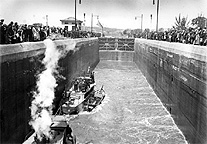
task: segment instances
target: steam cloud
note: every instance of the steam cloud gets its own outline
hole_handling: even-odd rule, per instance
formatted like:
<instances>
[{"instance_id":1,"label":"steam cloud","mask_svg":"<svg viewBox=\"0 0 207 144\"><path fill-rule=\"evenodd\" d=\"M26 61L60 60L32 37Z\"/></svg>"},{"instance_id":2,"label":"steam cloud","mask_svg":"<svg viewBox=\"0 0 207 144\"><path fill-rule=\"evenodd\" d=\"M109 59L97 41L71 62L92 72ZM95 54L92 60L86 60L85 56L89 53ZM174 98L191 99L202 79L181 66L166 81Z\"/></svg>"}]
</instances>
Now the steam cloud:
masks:
<instances>
[{"instance_id":1,"label":"steam cloud","mask_svg":"<svg viewBox=\"0 0 207 144\"><path fill-rule=\"evenodd\" d=\"M58 70L57 72L58 64L58 60L62 57L64 56L68 49L66 48L61 50L56 48L55 44L52 40L48 39L47 38L44 42L46 46L45 57L42 62L45 66L45 70L40 73L37 77L37 89L33 94L33 100L30 107L31 111L31 120L29 123L33 128L34 129L36 134L37 134L37 138L41 140L43 135L47 137L48 138L50 138L50 126L52 122L52 117L51 119L52 112L52 108L53 100L55 96L54 91L55 93L55 87L57 86L57 82L55 77L54 75L58 76ZM74 48L75 44L74 42L69 46L73 48Z\"/></svg>"}]
</instances>

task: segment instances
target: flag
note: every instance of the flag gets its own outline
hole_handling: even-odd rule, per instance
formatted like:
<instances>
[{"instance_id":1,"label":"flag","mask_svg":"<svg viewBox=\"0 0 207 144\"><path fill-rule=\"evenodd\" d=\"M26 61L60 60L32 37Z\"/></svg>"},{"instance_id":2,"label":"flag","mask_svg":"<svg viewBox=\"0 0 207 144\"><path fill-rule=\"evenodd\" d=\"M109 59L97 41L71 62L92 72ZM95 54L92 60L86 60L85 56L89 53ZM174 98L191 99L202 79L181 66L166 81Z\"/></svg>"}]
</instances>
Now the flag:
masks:
<instances>
[{"instance_id":1,"label":"flag","mask_svg":"<svg viewBox=\"0 0 207 144\"><path fill-rule=\"evenodd\" d=\"M153 5L155 5L155 0L153 0Z\"/></svg>"},{"instance_id":2,"label":"flag","mask_svg":"<svg viewBox=\"0 0 207 144\"><path fill-rule=\"evenodd\" d=\"M97 25L103 29L103 27L101 23L100 24L99 19Z\"/></svg>"}]
</instances>

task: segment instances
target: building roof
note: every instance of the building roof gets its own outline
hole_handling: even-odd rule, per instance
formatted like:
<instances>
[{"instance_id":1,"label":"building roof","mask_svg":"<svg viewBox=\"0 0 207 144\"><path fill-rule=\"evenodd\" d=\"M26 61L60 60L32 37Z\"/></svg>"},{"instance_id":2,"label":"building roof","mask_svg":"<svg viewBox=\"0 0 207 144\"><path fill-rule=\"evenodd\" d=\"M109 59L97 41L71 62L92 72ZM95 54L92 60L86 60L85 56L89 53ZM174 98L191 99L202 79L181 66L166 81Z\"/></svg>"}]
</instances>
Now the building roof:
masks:
<instances>
[{"instance_id":1,"label":"building roof","mask_svg":"<svg viewBox=\"0 0 207 144\"><path fill-rule=\"evenodd\" d=\"M67 18L59 21L63 22L61 21L70 22L75 22L75 18L73 17L69 17ZM82 23L83 21L76 19L76 22L78 22Z\"/></svg>"}]
</instances>

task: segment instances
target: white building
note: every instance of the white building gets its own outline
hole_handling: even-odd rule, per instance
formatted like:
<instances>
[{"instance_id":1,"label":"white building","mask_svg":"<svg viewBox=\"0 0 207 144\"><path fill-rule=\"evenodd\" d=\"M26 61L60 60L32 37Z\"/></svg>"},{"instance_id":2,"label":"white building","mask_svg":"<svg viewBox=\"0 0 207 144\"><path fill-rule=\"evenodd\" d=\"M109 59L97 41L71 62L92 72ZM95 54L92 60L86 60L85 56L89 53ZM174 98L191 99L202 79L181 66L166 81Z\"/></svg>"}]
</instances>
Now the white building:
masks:
<instances>
[{"instance_id":1,"label":"white building","mask_svg":"<svg viewBox=\"0 0 207 144\"><path fill-rule=\"evenodd\" d=\"M69 30L67 31L71 31L75 30L75 18L74 17L70 17L62 20L60 20L63 28L67 27L66 28ZM77 29L81 30L81 26L83 21L79 20L76 19Z\"/></svg>"}]
</instances>

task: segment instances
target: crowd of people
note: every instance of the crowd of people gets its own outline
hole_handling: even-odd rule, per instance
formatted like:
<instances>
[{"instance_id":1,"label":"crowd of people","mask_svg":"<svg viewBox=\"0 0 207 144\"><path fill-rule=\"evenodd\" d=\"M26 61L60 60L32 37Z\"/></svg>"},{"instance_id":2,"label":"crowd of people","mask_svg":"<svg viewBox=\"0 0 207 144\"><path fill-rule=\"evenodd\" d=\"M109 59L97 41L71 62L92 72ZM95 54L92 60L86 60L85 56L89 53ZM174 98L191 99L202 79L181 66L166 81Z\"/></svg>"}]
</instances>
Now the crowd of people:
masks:
<instances>
[{"instance_id":1,"label":"crowd of people","mask_svg":"<svg viewBox=\"0 0 207 144\"><path fill-rule=\"evenodd\" d=\"M100 33L96 33L87 31L68 31L68 28L53 27L38 25L31 25L23 24L19 25L16 21L15 23L11 21L8 25L4 24L4 20L2 18L0 21L0 44L11 44L25 42L29 42L42 41L48 37L54 34L56 34L62 37L67 38L79 38L96 37L100 37L101 35ZM207 46L207 28L193 28L189 27L184 30L179 30L175 28L170 29L167 31L163 31L163 30L158 32L154 31L148 31L146 30L142 32L135 33L134 32L133 37L138 38L144 38L148 39L165 41L172 42L178 42L188 44L192 44L196 45Z\"/></svg>"},{"instance_id":2,"label":"crowd of people","mask_svg":"<svg viewBox=\"0 0 207 144\"><path fill-rule=\"evenodd\" d=\"M141 33L135 34L134 33L134 37L140 38L144 38L148 39L164 41L172 42L176 42L188 44L192 44L196 45L207 46L207 28L192 28L190 27L184 30L178 30L175 28L171 29L167 31L162 31L158 32L154 31L149 32L145 31Z\"/></svg>"},{"instance_id":3,"label":"crowd of people","mask_svg":"<svg viewBox=\"0 0 207 144\"><path fill-rule=\"evenodd\" d=\"M0 44L11 44L25 42L29 42L42 41L48 37L54 34L56 34L63 37L72 38L79 38L96 37L100 37L100 35L101 34L92 32L86 31L68 31L68 29L67 28L53 27L38 25L28 25L26 24L20 25L16 22L11 21L8 25L4 24L4 20L2 19L1 18L0 25Z\"/></svg>"}]
</instances>

